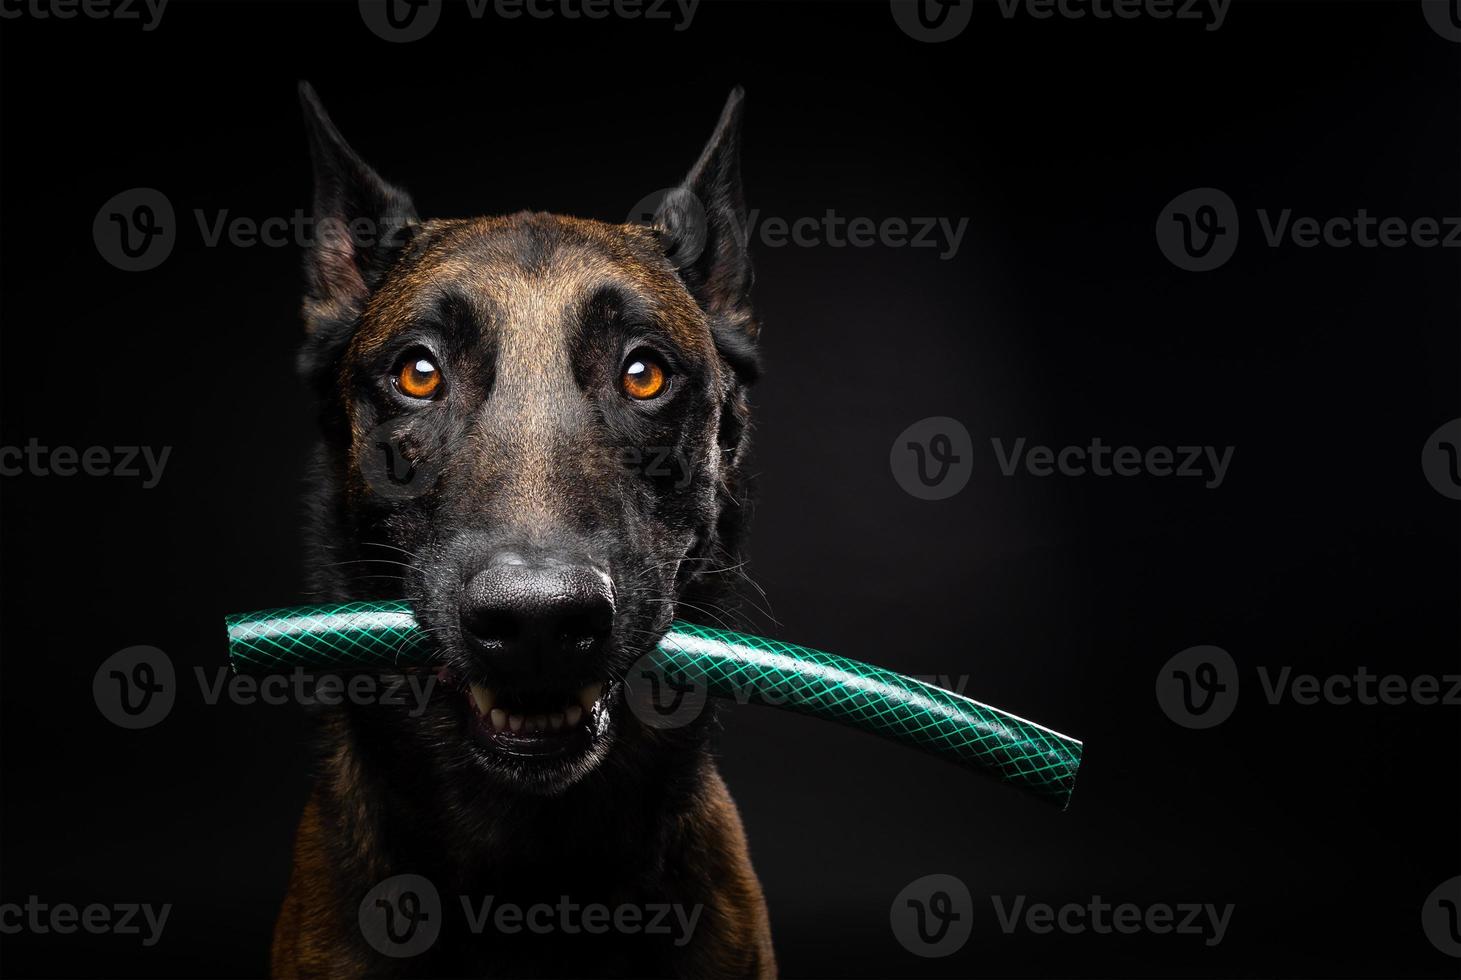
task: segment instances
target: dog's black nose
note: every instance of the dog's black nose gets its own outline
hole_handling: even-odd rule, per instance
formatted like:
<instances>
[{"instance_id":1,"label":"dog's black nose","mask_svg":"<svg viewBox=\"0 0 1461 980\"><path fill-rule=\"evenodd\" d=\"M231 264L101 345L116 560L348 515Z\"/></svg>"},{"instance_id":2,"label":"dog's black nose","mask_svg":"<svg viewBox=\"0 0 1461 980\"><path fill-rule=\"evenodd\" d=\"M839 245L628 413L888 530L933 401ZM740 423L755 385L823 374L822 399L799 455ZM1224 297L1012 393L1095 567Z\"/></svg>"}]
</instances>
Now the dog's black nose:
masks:
<instances>
[{"instance_id":1,"label":"dog's black nose","mask_svg":"<svg viewBox=\"0 0 1461 980\"><path fill-rule=\"evenodd\" d=\"M592 565L547 557L530 557L510 552L498 554L466 583L461 602L460 617L464 635L482 652L509 665L531 670L557 660L573 660L597 653L612 628L614 599L610 576Z\"/></svg>"}]
</instances>

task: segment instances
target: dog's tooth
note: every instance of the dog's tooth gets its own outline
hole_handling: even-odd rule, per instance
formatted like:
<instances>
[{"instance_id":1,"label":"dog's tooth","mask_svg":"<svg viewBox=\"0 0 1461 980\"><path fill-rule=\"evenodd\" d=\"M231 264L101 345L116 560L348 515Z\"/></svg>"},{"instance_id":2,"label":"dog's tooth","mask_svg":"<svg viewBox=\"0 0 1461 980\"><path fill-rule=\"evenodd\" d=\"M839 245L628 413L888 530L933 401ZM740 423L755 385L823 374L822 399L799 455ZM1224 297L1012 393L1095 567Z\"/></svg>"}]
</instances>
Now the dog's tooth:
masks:
<instances>
[{"instance_id":1,"label":"dog's tooth","mask_svg":"<svg viewBox=\"0 0 1461 980\"><path fill-rule=\"evenodd\" d=\"M470 685L470 694L479 715L488 716L493 707L494 696L490 689L474 683Z\"/></svg>"},{"instance_id":2,"label":"dog's tooth","mask_svg":"<svg viewBox=\"0 0 1461 980\"><path fill-rule=\"evenodd\" d=\"M490 713L491 724L494 729L500 731L506 726L507 720L507 714L502 708L493 708Z\"/></svg>"},{"instance_id":3,"label":"dog's tooth","mask_svg":"<svg viewBox=\"0 0 1461 980\"><path fill-rule=\"evenodd\" d=\"M520 714L510 714L508 717L508 726L512 732L517 732L522 729L525 721L524 716Z\"/></svg>"},{"instance_id":4,"label":"dog's tooth","mask_svg":"<svg viewBox=\"0 0 1461 980\"><path fill-rule=\"evenodd\" d=\"M579 702L585 711L590 711L593 705L599 698L602 694L604 685L600 682L596 682L583 688L579 693Z\"/></svg>"},{"instance_id":5,"label":"dog's tooth","mask_svg":"<svg viewBox=\"0 0 1461 980\"><path fill-rule=\"evenodd\" d=\"M581 719L584 710L580 706L575 704L567 707L565 711L565 719L568 726L573 727L577 725Z\"/></svg>"},{"instance_id":6,"label":"dog's tooth","mask_svg":"<svg viewBox=\"0 0 1461 980\"><path fill-rule=\"evenodd\" d=\"M536 714L531 717L530 724L533 731L541 732L547 730L547 719L545 715L541 714Z\"/></svg>"},{"instance_id":7,"label":"dog's tooth","mask_svg":"<svg viewBox=\"0 0 1461 980\"><path fill-rule=\"evenodd\" d=\"M548 716L549 725L552 731L560 730L563 726L565 718L564 713L554 712Z\"/></svg>"}]
</instances>

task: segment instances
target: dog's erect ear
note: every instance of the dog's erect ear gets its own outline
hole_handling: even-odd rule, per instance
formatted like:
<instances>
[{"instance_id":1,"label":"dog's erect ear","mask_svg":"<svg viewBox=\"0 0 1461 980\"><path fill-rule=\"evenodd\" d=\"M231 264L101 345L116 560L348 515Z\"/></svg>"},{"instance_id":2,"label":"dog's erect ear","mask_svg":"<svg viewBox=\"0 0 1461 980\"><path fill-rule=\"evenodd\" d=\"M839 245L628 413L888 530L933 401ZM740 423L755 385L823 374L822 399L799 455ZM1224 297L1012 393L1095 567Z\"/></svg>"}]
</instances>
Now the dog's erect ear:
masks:
<instances>
[{"instance_id":1,"label":"dog's erect ear","mask_svg":"<svg viewBox=\"0 0 1461 980\"><path fill-rule=\"evenodd\" d=\"M654 224L667 254L677 268L685 284L710 316L717 343L733 362L739 359L724 347L739 345L741 356L750 356L749 342L755 338L758 328L749 301L752 276L747 245L747 215L740 172L740 136L744 91L739 86L731 92L712 136L680 188L667 194L654 216Z\"/></svg>"},{"instance_id":2,"label":"dog's erect ear","mask_svg":"<svg viewBox=\"0 0 1461 980\"><path fill-rule=\"evenodd\" d=\"M310 83L300 82L299 95L307 127L314 177L313 232L306 261L309 287L305 318L312 345L328 345L340 337L331 335L350 330L380 278L404 248L418 221L410 195L386 182L357 155L334 126Z\"/></svg>"}]
</instances>

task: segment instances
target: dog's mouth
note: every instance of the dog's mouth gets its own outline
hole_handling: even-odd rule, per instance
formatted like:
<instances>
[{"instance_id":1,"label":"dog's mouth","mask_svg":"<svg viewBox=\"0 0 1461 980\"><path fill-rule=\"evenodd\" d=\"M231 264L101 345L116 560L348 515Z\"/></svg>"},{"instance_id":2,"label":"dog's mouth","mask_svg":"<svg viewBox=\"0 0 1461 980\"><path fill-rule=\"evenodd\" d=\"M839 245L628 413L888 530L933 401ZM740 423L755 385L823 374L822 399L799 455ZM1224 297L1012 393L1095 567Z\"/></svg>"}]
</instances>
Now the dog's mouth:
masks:
<instances>
[{"instance_id":1,"label":"dog's mouth","mask_svg":"<svg viewBox=\"0 0 1461 980\"><path fill-rule=\"evenodd\" d=\"M436 676L449 695L446 702L456 706L465 739L481 765L508 783L533 792L557 793L597 766L606 757L613 734L613 709L621 684L601 681L578 685L528 687L491 685L468 680L449 668L440 668Z\"/></svg>"},{"instance_id":2,"label":"dog's mouth","mask_svg":"<svg viewBox=\"0 0 1461 980\"><path fill-rule=\"evenodd\" d=\"M469 711L469 734L480 744L494 751L527 759L572 756L583 752L607 733L609 725L609 706L615 688L600 681L575 689L533 691L495 688L472 682L461 691Z\"/></svg>"}]
</instances>

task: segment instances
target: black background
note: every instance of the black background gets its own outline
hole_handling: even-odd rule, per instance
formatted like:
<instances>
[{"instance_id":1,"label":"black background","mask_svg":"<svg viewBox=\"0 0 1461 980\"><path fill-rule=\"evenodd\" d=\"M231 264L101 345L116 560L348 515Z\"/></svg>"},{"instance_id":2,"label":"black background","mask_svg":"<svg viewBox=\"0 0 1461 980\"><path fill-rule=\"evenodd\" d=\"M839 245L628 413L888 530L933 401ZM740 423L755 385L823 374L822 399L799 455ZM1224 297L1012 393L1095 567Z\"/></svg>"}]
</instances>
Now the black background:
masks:
<instances>
[{"instance_id":1,"label":"black background","mask_svg":"<svg viewBox=\"0 0 1461 980\"><path fill-rule=\"evenodd\" d=\"M261 975L308 776L306 715L298 708L204 704L191 669L222 664L221 614L302 600L298 491L314 430L308 394L293 375L301 258L297 247L205 247L193 210L261 219L309 207L308 163L293 85L309 77L356 148L435 216L545 209L620 222L639 198L684 174L733 83L748 87L744 164L750 202L764 216L969 217L961 249L754 247L768 374L756 393L759 492L750 566L780 622L751 615L755 629L919 674L967 675L967 693L1084 738L1089 752L1073 808L1064 814L926 757L831 726L757 707L726 712L721 765L744 816L786 976L1447 976L1457 967L1421 933L1420 906L1432 888L1458 872L1458 707L1269 706L1254 671L1458 673L1459 509L1425 482L1419 454L1428 434L1461 411L1456 253L1438 248L1267 248L1255 209L1317 216L1461 214L1461 48L1429 30L1417 4L1234 3L1220 31L1189 22L1008 19L986 4L953 42L919 44L896 27L885 4L704 3L686 32L660 21L474 20L452 5L428 39L391 45L366 31L353 4L174 3L155 32L113 21L0 21L3 445L174 447L158 488L119 478L5 477L3 493L3 838L0 901L173 903L163 941L147 950L133 936L0 937L0 968L10 975ZM1235 445L1227 481L1002 476L990 439L1047 444ZM1212 948L1193 936L1001 933L989 900L1235 903L1226 939ZM113 728L94 708L90 681L102 659L133 643L162 647L180 668L183 692L166 722L138 733ZM955 957L922 961L899 947L887 923L893 896L916 876L957 874L974 893L975 936ZM1245 223L1235 258L1210 274L1179 271L1155 247L1154 219L1175 194L1206 185L1231 194ZM1194 732L1171 723L1153 697L1160 665L1193 644L1222 645L1244 672L1237 712L1219 728ZM178 246L159 269L125 274L101 259L91 221L109 196L137 185L159 188L178 210ZM888 467L895 436L934 414L959 418L974 437L972 479L953 499L926 503L900 490Z\"/></svg>"}]
</instances>

